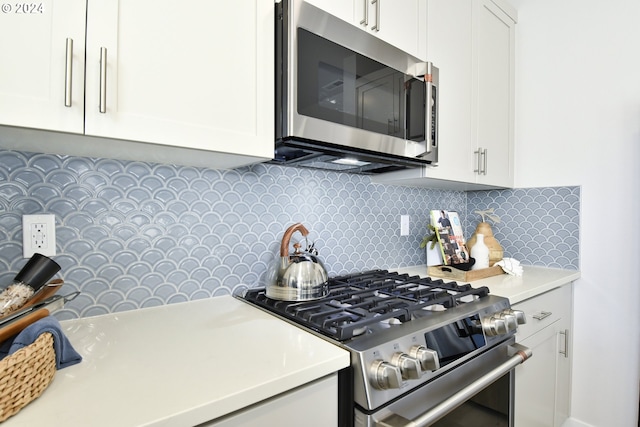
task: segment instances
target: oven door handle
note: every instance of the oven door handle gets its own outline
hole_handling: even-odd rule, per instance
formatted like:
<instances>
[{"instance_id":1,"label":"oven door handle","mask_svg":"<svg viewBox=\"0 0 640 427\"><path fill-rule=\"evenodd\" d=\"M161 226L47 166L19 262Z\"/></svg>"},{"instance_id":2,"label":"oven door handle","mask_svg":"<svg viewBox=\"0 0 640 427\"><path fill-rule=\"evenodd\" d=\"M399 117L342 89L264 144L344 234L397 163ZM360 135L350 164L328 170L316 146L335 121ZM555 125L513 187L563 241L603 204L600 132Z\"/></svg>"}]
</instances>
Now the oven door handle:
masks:
<instances>
[{"instance_id":1,"label":"oven door handle","mask_svg":"<svg viewBox=\"0 0 640 427\"><path fill-rule=\"evenodd\" d=\"M428 426L444 416L457 407L472 397L477 393L513 369L518 365L523 363L533 355L532 351L528 348L516 343L509 346L509 359L486 374L436 406L411 421L397 414L391 414L383 419L376 422L376 427L417 427Z\"/></svg>"}]
</instances>

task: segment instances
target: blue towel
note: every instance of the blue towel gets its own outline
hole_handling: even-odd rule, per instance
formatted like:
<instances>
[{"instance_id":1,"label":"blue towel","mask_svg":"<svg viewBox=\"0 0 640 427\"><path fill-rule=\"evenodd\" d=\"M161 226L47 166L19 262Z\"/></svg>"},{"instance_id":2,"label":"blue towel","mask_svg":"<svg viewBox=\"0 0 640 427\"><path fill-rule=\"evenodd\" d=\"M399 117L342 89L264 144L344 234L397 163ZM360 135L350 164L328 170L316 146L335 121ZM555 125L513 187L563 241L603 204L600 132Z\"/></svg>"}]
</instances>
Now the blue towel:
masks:
<instances>
[{"instance_id":1,"label":"blue towel","mask_svg":"<svg viewBox=\"0 0 640 427\"><path fill-rule=\"evenodd\" d=\"M6 348L11 340L5 341L0 348L0 357L10 355L23 348L33 343L42 333L47 332L52 333L56 360L56 367L58 370L81 362L82 358L75 350L66 336L63 332L59 321L54 317L50 315L33 323L20 332L12 341L8 350Z\"/></svg>"}]
</instances>

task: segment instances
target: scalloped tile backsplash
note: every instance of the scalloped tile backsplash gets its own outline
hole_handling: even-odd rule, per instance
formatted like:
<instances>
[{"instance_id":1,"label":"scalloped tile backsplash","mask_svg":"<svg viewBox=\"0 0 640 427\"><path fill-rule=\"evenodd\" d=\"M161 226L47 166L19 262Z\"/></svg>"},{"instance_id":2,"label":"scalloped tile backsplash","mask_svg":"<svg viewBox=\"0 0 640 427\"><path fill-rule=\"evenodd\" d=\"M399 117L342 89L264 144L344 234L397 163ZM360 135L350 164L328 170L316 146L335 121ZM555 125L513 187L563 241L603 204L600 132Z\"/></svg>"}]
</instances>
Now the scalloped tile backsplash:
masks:
<instances>
[{"instance_id":1,"label":"scalloped tile backsplash","mask_svg":"<svg viewBox=\"0 0 640 427\"><path fill-rule=\"evenodd\" d=\"M367 177L262 164L232 171L226 171L146 163L5 151L0 152L0 285L7 286L26 261L22 256L22 215L48 213L56 217L57 262L63 267L59 275L65 282L61 294L79 290L83 293L55 315L61 319L83 317L232 293L245 287L261 284L265 272L275 257L283 231L294 222L304 223L331 275L377 268L392 268L426 263L424 252L418 246L426 228L429 209L458 210L469 237L480 217L472 212L493 207L502 220L493 230L508 255L520 260L525 264L578 269L580 188L576 187L485 191L469 193L372 184ZM400 236L400 215L410 215L410 236Z\"/></svg>"}]
</instances>

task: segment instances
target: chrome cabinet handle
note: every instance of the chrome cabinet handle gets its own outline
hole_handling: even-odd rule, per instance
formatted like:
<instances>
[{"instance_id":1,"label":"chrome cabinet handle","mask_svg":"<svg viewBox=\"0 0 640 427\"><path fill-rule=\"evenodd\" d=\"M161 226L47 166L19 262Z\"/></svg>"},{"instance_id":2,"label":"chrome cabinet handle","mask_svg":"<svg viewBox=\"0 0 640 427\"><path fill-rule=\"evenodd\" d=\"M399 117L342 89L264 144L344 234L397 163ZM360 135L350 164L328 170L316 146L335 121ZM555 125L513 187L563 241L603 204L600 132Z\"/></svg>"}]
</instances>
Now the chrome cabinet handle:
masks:
<instances>
[{"instance_id":1,"label":"chrome cabinet handle","mask_svg":"<svg viewBox=\"0 0 640 427\"><path fill-rule=\"evenodd\" d=\"M100 51L100 71L99 110L100 113L106 113L106 103L107 69L107 48L101 46Z\"/></svg>"},{"instance_id":2,"label":"chrome cabinet handle","mask_svg":"<svg viewBox=\"0 0 640 427\"><path fill-rule=\"evenodd\" d=\"M473 171L479 175L487 175L487 155L488 149L480 147L474 152L477 156L476 170Z\"/></svg>"},{"instance_id":3,"label":"chrome cabinet handle","mask_svg":"<svg viewBox=\"0 0 640 427\"><path fill-rule=\"evenodd\" d=\"M552 315L552 312L541 311L539 314L536 314L532 316L534 319L538 320L542 320Z\"/></svg>"},{"instance_id":4,"label":"chrome cabinet handle","mask_svg":"<svg viewBox=\"0 0 640 427\"><path fill-rule=\"evenodd\" d=\"M487 149L485 148L482 153L483 161L483 170L482 168L481 174L486 175L487 173Z\"/></svg>"},{"instance_id":5,"label":"chrome cabinet handle","mask_svg":"<svg viewBox=\"0 0 640 427\"><path fill-rule=\"evenodd\" d=\"M560 354L564 355L565 359L569 357L568 353L569 339L569 331L570 330L566 329L564 331L560 331L559 333L564 336L564 350L560 350L559 353Z\"/></svg>"},{"instance_id":6,"label":"chrome cabinet handle","mask_svg":"<svg viewBox=\"0 0 640 427\"><path fill-rule=\"evenodd\" d=\"M73 38L66 38L66 50L65 73L65 107L72 107L72 77L73 55Z\"/></svg>"},{"instance_id":7,"label":"chrome cabinet handle","mask_svg":"<svg viewBox=\"0 0 640 427\"><path fill-rule=\"evenodd\" d=\"M371 4L375 4L376 6L376 20L375 24L371 28L372 30L378 32L380 29L380 1L382 0L371 0Z\"/></svg>"},{"instance_id":8,"label":"chrome cabinet handle","mask_svg":"<svg viewBox=\"0 0 640 427\"><path fill-rule=\"evenodd\" d=\"M477 150L473 153L477 155L476 162L476 169L474 169L474 172L478 174L482 173L481 172L481 153L482 149L480 146Z\"/></svg>"},{"instance_id":9,"label":"chrome cabinet handle","mask_svg":"<svg viewBox=\"0 0 640 427\"><path fill-rule=\"evenodd\" d=\"M368 0L363 0L364 8L364 14L363 18L360 22L361 25L368 26L368 21L369 17L368 10Z\"/></svg>"}]
</instances>

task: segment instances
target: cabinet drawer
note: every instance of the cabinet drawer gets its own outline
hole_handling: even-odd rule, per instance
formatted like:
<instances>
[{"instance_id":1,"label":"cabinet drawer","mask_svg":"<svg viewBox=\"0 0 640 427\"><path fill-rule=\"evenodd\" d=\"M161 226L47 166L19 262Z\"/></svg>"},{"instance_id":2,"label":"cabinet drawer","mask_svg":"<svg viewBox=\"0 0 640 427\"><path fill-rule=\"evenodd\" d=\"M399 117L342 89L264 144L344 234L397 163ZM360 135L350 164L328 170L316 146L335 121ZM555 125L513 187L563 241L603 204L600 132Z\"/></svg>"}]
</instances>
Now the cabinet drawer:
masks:
<instances>
[{"instance_id":1,"label":"cabinet drawer","mask_svg":"<svg viewBox=\"0 0 640 427\"><path fill-rule=\"evenodd\" d=\"M564 317L569 317L571 313L571 285L566 285L513 305L513 308L522 311L526 314L527 323L518 326L517 340L520 342L560 319Z\"/></svg>"}]
</instances>

